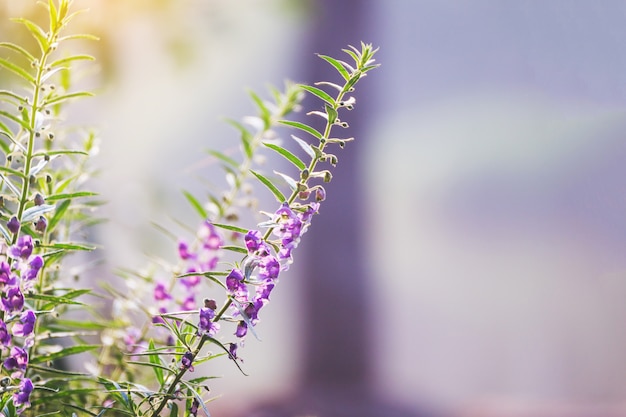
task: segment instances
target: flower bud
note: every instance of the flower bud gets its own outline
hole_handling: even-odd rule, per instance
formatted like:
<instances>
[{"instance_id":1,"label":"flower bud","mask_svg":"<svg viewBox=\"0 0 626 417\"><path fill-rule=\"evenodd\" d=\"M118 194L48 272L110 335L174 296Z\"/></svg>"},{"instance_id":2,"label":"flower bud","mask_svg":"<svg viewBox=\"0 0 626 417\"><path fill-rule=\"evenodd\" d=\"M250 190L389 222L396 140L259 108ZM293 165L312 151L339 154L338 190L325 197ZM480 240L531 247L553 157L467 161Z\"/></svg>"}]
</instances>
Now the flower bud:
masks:
<instances>
[{"instance_id":1,"label":"flower bud","mask_svg":"<svg viewBox=\"0 0 626 417\"><path fill-rule=\"evenodd\" d=\"M20 223L15 215L7 222L7 228L14 234L18 232L20 228Z\"/></svg>"},{"instance_id":2,"label":"flower bud","mask_svg":"<svg viewBox=\"0 0 626 417\"><path fill-rule=\"evenodd\" d=\"M37 193L34 198L34 201L35 205L40 206L44 204L45 202L45 200L43 196L39 193Z\"/></svg>"},{"instance_id":3,"label":"flower bud","mask_svg":"<svg viewBox=\"0 0 626 417\"><path fill-rule=\"evenodd\" d=\"M34 223L35 230L41 233L45 232L45 231L47 227L47 220L44 216L40 216L38 220Z\"/></svg>"}]
</instances>

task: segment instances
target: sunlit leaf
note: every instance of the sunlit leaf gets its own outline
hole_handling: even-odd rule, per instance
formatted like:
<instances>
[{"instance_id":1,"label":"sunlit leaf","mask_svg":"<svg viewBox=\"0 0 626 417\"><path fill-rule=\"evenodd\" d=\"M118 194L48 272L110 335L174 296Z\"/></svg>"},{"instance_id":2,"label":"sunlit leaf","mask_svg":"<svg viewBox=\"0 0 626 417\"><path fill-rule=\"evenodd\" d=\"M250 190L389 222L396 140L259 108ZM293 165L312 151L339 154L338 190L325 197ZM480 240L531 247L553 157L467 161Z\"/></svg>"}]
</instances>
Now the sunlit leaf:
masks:
<instances>
[{"instance_id":1,"label":"sunlit leaf","mask_svg":"<svg viewBox=\"0 0 626 417\"><path fill-rule=\"evenodd\" d=\"M318 139L322 139L322 134L313 128L303 123L295 121L281 120L279 123L293 127L304 131L310 134Z\"/></svg>"},{"instance_id":2,"label":"sunlit leaf","mask_svg":"<svg viewBox=\"0 0 626 417\"><path fill-rule=\"evenodd\" d=\"M295 155L286 149L280 146L267 142L263 142L263 145L273 150L282 156L294 165L300 170L304 170L306 167L305 163L302 161Z\"/></svg>"},{"instance_id":3,"label":"sunlit leaf","mask_svg":"<svg viewBox=\"0 0 626 417\"><path fill-rule=\"evenodd\" d=\"M249 171L262 183L270 190L277 200L281 203L287 200L284 195L271 181L261 174L253 170Z\"/></svg>"},{"instance_id":4,"label":"sunlit leaf","mask_svg":"<svg viewBox=\"0 0 626 417\"><path fill-rule=\"evenodd\" d=\"M300 87L305 90L313 94L319 98L323 100L331 106L335 106L336 104L335 99L330 96L329 94L322 90L318 88L308 85L301 84Z\"/></svg>"}]
</instances>

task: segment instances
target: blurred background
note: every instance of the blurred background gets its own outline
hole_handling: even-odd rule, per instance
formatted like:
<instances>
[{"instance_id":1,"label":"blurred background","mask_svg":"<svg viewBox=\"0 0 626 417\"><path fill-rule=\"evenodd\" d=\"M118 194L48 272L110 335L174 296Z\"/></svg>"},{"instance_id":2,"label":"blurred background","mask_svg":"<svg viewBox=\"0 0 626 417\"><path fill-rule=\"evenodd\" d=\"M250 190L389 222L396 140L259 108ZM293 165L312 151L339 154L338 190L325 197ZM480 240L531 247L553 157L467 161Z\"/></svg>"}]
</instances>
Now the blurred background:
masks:
<instances>
[{"instance_id":1,"label":"blurred background","mask_svg":"<svg viewBox=\"0 0 626 417\"><path fill-rule=\"evenodd\" d=\"M145 264L145 252L174 257L171 243L160 238L150 223L193 216L179 191L182 187L201 196L212 161L201 153L205 149L235 147L236 135L219 117L239 118L254 111L245 91L248 87L263 94L267 82L280 86L284 78L307 83L334 76L313 53L337 56L345 45L368 41L381 48L377 58L382 66L359 84L349 135L358 138L339 154L340 166L327 190L329 198L297 252L295 267L282 279L259 327L262 343L249 339L243 353L247 378L228 363L214 364L206 372L225 376L211 387L221 398L211 405L215 416L363 417L424 416L626 416L626 216L626 117L626 2L615 0L456 1L444 0L242 0L234 3L211 0L82 0L75 2L92 10L77 20L102 38L96 47L98 97L77 107L73 116L80 123L98 125L101 138L100 175L97 185L109 203L102 211L112 221L97 231L110 265L137 268ZM1 0L0 18L24 14L29 2ZM19 26L1 23L1 36L19 36Z\"/></svg>"}]
</instances>

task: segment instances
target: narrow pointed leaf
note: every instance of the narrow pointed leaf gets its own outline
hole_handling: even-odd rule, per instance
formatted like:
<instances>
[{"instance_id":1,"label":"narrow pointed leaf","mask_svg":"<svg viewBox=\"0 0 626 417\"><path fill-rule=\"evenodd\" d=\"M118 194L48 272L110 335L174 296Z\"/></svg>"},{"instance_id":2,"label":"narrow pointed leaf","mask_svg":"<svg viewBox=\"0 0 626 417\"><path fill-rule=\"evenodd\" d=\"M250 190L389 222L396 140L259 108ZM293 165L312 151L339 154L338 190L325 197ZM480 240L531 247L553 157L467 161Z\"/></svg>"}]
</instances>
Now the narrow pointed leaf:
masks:
<instances>
[{"instance_id":1,"label":"narrow pointed leaf","mask_svg":"<svg viewBox=\"0 0 626 417\"><path fill-rule=\"evenodd\" d=\"M0 171L6 172L6 173L17 176L23 179L25 179L26 178L24 174L21 172L4 166L0 166Z\"/></svg>"},{"instance_id":2,"label":"narrow pointed leaf","mask_svg":"<svg viewBox=\"0 0 626 417\"><path fill-rule=\"evenodd\" d=\"M15 195L15 196L19 197L20 196L20 192L18 188L11 182L9 178L2 174L0 174L0 178L2 178L2 184L6 185Z\"/></svg>"},{"instance_id":3,"label":"narrow pointed leaf","mask_svg":"<svg viewBox=\"0 0 626 417\"><path fill-rule=\"evenodd\" d=\"M217 223L212 223L213 226L220 228L238 233L244 234L248 233L249 230L244 228L238 227L233 225Z\"/></svg>"},{"instance_id":4,"label":"narrow pointed leaf","mask_svg":"<svg viewBox=\"0 0 626 417\"><path fill-rule=\"evenodd\" d=\"M311 86L302 84L300 87L305 90L311 93L319 98L323 100L331 106L335 106L336 104L335 99L330 96L329 94L322 90L318 88Z\"/></svg>"},{"instance_id":5,"label":"narrow pointed leaf","mask_svg":"<svg viewBox=\"0 0 626 417\"><path fill-rule=\"evenodd\" d=\"M220 249L245 254L249 253L245 247L243 247L231 245L227 245L223 246L220 246Z\"/></svg>"},{"instance_id":6,"label":"narrow pointed leaf","mask_svg":"<svg viewBox=\"0 0 626 417\"><path fill-rule=\"evenodd\" d=\"M30 363L38 364L39 363L43 363L51 361L72 355L81 353L86 352L100 348L100 345L78 345L63 349L57 352L46 354L34 356L30 359Z\"/></svg>"},{"instance_id":7,"label":"narrow pointed leaf","mask_svg":"<svg viewBox=\"0 0 626 417\"><path fill-rule=\"evenodd\" d=\"M35 59L33 55L31 54L26 50L20 46L9 42L0 42L0 47L8 48L17 52L23 56L29 61L27 62L33 62Z\"/></svg>"},{"instance_id":8,"label":"narrow pointed leaf","mask_svg":"<svg viewBox=\"0 0 626 417\"><path fill-rule=\"evenodd\" d=\"M271 143L263 142L263 145L273 150L282 156L294 165L300 170L304 170L306 167L305 163L302 161L295 155L286 149L280 146Z\"/></svg>"},{"instance_id":9,"label":"narrow pointed leaf","mask_svg":"<svg viewBox=\"0 0 626 417\"><path fill-rule=\"evenodd\" d=\"M72 55L74 56L70 56L63 58L59 59L51 63L50 66L53 68L61 66L65 66L70 63L76 61L83 60L87 60L92 61L95 59L93 56L87 55Z\"/></svg>"},{"instance_id":10,"label":"narrow pointed leaf","mask_svg":"<svg viewBox=\"0 0 626 417\"><path fill-rule=\"evenodd\" d=\"M200 216L202 219L206 219L208 217L208 213L207 212L202 205L190 192L184 191L183 192L184 195L188 201Z\"/></svg>"},{"instance_id":11,"label":"narrow pointed leaf","mask_svg":"<svg viewBox=\"0 0 626 417\"><path fill-rule=\"evenodd\" d=\"M295 180L291 177L287 175L277 171L274 171L274 173L282 177L286 182L292 191L295 191L298 187L296 180Z\"/></svg>"},{"instance_id":12,"label":"narrow pointed leaf","mask_svg":"<svg viewBox=\"0 0 626 417\"><path fill-rule=\"evenodd\" d=\"M350 76L348 72L341 63L337 60L329 56L325 55L318 54L319 57L325 60L333 66L341 75L345 80L349 80Z\"/></svg>"},{"instance_id":13,"label":"narrow pointed leaf","mask_svg":"<svg viewBox=\"0 0 626 417\"><path fill-rule=\"evenodd\" d=\"M30 125L20 118L17 117L11 113L2 110L1 109L0 114L1 115L13 121L21 126L24 130L29 131L31 130Z\"/></svg>"},{"instance_id":14,"label":"narrow pointed leaf","mask_svg":"<svg viewBox=\"0 0 626 417\"><path fill-rule=\"evenodd\" d=\"M83 197L88 197L97 196L98 194L99 193L84 191L79 191L79 192L59 194L53 195L46 197L46 201L50 202L54 201L78 198Z\"/></svg>"},{"instance_id":15,"label":"narrow pointed leaf","mask_svg":"<svg viewBox=\"0 0 626 417\"><path fill-rule=\"evenodd\" d=\"M251 97L256 104L259 109L261 118L264 123L264 129L266 130L270 127L271 123L271 113L261 98L251 90L249 93Z\"/></svg>"},{"instance_id":16,"label":"narrow pointed leaf","mask_svg":"<svg viewBox=\"0 0 626 417\"><path fill-rule=\"evenodd\" d=\"M55 205L43 204L39 206L34 206L27 209L23 212L22 218L21 222L28 222L36 219L43 214L47 213L55 209Z\"/></svg>"},{"instance_id":17,"label":"narrow pointed leaf","mask_svg":"<svg viewBox=\"0 0 626 417\"><path fill-rule=\"evenodd\" d=\"M24 24L26 26L38 43L42 52L46 52L49 48L49 44L44 30L36 24L28 19L22 18L15 18L14 21Z\"/></svg>"},{"instance_id":18,"label":"narrow pointed leaf","mask_svg":"<svg viewBox=\"0 0 626 417\"><path fill-rule=\"evenodd\" d=\"M50 32L54 34L57 30L59 26L58 14L53 0L49 0L48 5L49 12L50 28Z\"/></svg>"},{"instance_id":19,"label":"narrow pointed leaf","mask_svg":"<svg viewBox=\"0 0 626 417\"><path fill-rule=\"evenodd\" d=\"M310 134L318 139L322 139L322 134L313 128L303 123L295 121L281 120L279 123L293 127L304 131Z\"/></svg>"},{"instance_id":20,"label":"narrow pointed leaf","mask_svg":"<svg viewBox=\"0 0 626 417\"><path fill-rule=\"evenodd\" d=\"M271 181L261 174L253 170L249 171L262 183L269 189L280 203L285 202L286 200L285 196L283 194Z\"/></svg>"},{"instance_id":21,"label":"narrow pointed leaf","mask_svg":"<svg viewBox=\"0 0 626 417\"><path fill-rule=\"evenodd\" d=\"M93 96L93 93L87 92L74 92L76 93L71 93L51 98L45 101L45 105L51 105L65 101L70 99L82 97L89 97Z\"/></svg>"},{"instance_id":22,"label":"narrow pointed leaf","mask_svg":"<svg viewBox=\"0 0 626 417\"><path fill-rule=\"evenodd\" d=\"M5 59L0 58L0 66L5 68L19 76L33 85L35 84L35 80L32 75L25 70L21 67Z\"/></svg>"},{"instance_id":23,"label":"narrow pointed leaf","mask_svg":"<svg viewBox=\"0 0 626 417\"><path fill-rule=\"evenodd\" d=\"M209 150L208 153L213 156L217 158L228 165L229 165L236 169L239 167L239 163L233 159L222 153L218 151L213 150Z\"/></svg>"},{"instance_id":24,"label":"narrow pointed leaf","mask_svg":"<svg viewBox=\"0 0 626 417\"><path fill-rule=\"evenodd\" d=\"M48 224L48 230L53 231L59 221L63 218L65 213L69 207L71 203L71 201L70 200L66 200L62 202L57 206L57 209L52 217L49 221Z\"/></svg>"},{"instance_id":25,"label":"narrow pointed leaf","mask_svg":"<svg viewBox=\"0 0 626 417\"><path fill-rule=\"evenodd\" d=\"M317 157L316 156L315 152L310 144L303 140L291 134L291 138L297 142L300 146L311 158L311 159L315 159Z\"/></svg>"}]
</instances>

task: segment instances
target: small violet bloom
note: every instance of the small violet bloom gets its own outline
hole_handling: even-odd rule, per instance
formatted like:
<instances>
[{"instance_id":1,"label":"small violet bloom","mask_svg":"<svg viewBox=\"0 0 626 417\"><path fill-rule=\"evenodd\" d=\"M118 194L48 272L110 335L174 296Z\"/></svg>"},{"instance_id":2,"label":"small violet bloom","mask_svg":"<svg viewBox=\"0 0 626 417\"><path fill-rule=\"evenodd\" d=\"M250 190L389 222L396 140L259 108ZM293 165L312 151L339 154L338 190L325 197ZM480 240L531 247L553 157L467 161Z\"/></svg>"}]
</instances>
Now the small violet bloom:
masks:
<instances>
[{"instance_id":1,"label":"small violet bloom","mask_svg":"<svg viewBox=\"0 0 626 417\"><path fill-rule=\"evenodd\" d=\"M19 287L10 287L6 294L6 298L4 297L1 298L2 308L5 311L10 313L22 310L24 303L24 297Z\"/></svg>"},{"instance_id":2,"label":"small violet bloom","mask_svg":"<svg viewBox=\"0 0 626 417\"><path fill-rule=\"evenodd\" d=\"M19 347L15 346L11 348L10 355L4 362L5 369L10 370L16 370L10 375L14 378L20 376L26 368L28 363L28 355L27 351Z\"/></svg>"},{"instance_id":3,"label":"small violet bloom","mask_svg":"<svg viewBox=\"0 0 626 417\"><path fill-rule=\"evenodd\" d=\"M158 301L167 300L172 298L170 294L167 291L165 284L164 284L160 282L155 286L154 293L154 299Z\"/></svg>"},{"instance_id":4,"label":"small violet bloom","mask_svg":"<svg viewBox=\"0 0 626 417\"><path fill-rule=\"evenodd\" d=\"M28 263L28 268L23 272L22 277L25 281L31 281L35 279L38 273L43 266L44 262L42 256L37 255L32 257Z\"/></svg>"},{"instance_id":5,"label":"small violet bloom","mask_svg":"<svg viewBox=\"0 0 626 417\"><path fill-rule=\"evenodd\" d=\"M21 314L19 323L15 323L12 328L12 332L14 336L22 337L26 337L32 334L33 332L36 320L36 314L31 310L27 310Z\"/></svg>"},{"instance_id":6,"label":"small violet bloom","mask_svg":"<svg viewBox=\"0 0 626 417\"><path fill-rule=\"evenodd\" d=\"M2 347L6 347L10 346L11 340L11 336L7 329L6 323L4 321L0 320L0 346Z\"/></svg>"},{"instance_id":7,"label":"small violet bloom","mask_svg":"<svg viewBox=\"0 0 626 417\"><path fill-rule=\"evenodd\" d=\"M193 356L192 352L188 351L182 356L181 361L181 369L187 369L191 372L193 372L194 368L192 364L193 360Z\"/></svg>"},{"instance_id":8,"label":"small violet bloom","mask_svg":"<svg viewBox=\"0 0 626 417\"><path fill-rule=\"evenodd\" d=\"M241 271L237 269L232 269L228 276L226 278L226 286L229 292L234 295L235 299L240 302L244 302L247 301L247 287L244 282L244 277Z\"/></svg>"},{"instance_id":9,"label":"small violet bloom","mask_svg":"<svg viewBox=\"0 0 626 417\"><path fill-rule=\"evenodd\" d=\"M191 259L195 258L195 254L194 254L189 251L189 247L188 245L185 241L181 240L180 240L178 245L179 257L183 260Z\"/></svg>"},{"instance_id":10,"label":"small violet bloom","mask_svg":"<svg viewBox=\"0 0 626 417\"><path fill-rule=\"evenodd\" d=\"M13 394L13 405L20 407L20 410L30 407L30 396L34 388L32 381L28 378L24 378L20 383L18 391Z\"/></svg>"},{"instance_id":11,"label":"small violet bloom","mask_svg":"<svg viewBox=\"0 0 626 417\"><path fill-rule=\"evenodd\" d=\"M10 265L7 262L3 261L0 264L0 289L2 289L6 286L12 286L16 284L16 280L17 278L11 271Z\"/></svg>"},{"instance_id":12,"label":"small violet bloom","mask_svg":"<svg viewBox=\"0 0 626 417\"><path fill-rule=\"evenodd\" d=\"M33 244L32 237L28 235L24 235L19 237L17 243L10 247L8 253L10 257L17 258L28 259L32 253L33 249Z\"/></svg>"},{"instance_id":13,"label":"small violet bloom","mask_svg":"<svg viewBox=\"0 0 626 417\"><path fill-rule=\"evenodd\" d=\"M199 314L200 318L199 321L198 330L200 335L206 334L212 337L216 334L219 329L219 324L212 321L215 316L215 310L211 308L205 307L199 310Z\"/></svg>"}]
</instances>

